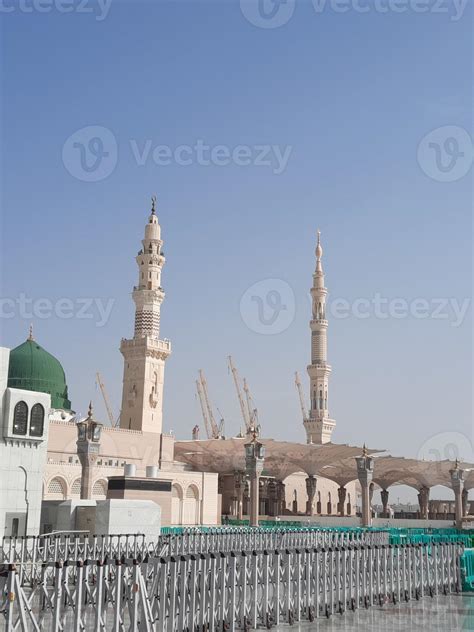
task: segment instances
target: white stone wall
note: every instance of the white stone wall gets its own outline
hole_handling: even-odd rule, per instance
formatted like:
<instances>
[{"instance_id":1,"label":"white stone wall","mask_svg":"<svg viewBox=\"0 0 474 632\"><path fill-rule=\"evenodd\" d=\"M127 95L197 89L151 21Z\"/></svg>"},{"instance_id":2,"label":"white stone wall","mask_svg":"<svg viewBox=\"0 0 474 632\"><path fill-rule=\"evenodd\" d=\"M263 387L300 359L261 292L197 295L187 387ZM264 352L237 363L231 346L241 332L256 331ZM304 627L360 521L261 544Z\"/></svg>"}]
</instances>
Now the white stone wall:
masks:
<instances>
[{"instance_id":1,"label":"white stone wall","mask_svg":"<svg viewBox=\"0 0 474 632\"><path fill-rule=\"evenodd\" d=\"M161 511L160 506L151 501L143 500L122 500L115 499L111 500L98 501L95 519L95 532L99 535L111 535L132 534L137 533L145 535L149 541L158 537L160 533L161 521Z\"/></svg>"},{"instance_id":2,"label":"white stone wall","mask_svg":"<svg viewBox=\"0 0 474 632\"><path fill-rule=\"evenodd\" d=\"M48 416L50 408L50 395L18 389L6 388L7 383L9 350L0 347L0 430L0 536L12 535L12 530L17 529L18 535L25 535L25 526L27 535L39 534L43 476L46 461L48 432ZM33 405L37 403L41 404L45 410L44 432L42 437L31 437L28 431L26 436L17 436L13 434L13 420L14 408L18 401L24 401L28 407L28 417Z\"/></svg>"},{"instance_id":3,"label":"white stone wall","mask_svg":"<svg viewBox=\"0 0 474 632\"><path fill-rule=\"evenodd\" d=\"M171 481L174 489L172 495L171 517L162 514L162 526L191 525L195 524L212 525L220 524L220 514L218 504L218 475L213 473L204 473L189 471L165 471L159 470L158 475L159 479Z\"/></svg>"}]
</instances>

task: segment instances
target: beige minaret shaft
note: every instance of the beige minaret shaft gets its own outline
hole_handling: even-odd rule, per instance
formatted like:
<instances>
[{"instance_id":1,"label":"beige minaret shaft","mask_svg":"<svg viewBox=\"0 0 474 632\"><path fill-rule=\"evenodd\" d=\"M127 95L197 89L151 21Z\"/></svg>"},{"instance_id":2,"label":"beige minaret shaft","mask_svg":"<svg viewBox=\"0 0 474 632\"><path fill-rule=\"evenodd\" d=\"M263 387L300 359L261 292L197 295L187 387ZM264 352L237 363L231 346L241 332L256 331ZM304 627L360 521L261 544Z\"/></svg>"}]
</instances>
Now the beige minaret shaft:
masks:
<instances>
[{"instance_id":1,"label":"beige minaret shaft","mask_svg":"<svg viewBox=\"0 0 474 632\"><path fill-rule=\"evenodd\" d=\"M124 372L120 428L138 430L158 433L162 432L162 403L165 361L171 352L170 341L159 339L160 329L160 311L165 295L161 285L161 274L165 259L162 249L161 231L155 208L156 199L152 197L152 209L146 227L141 249L136 257L138 268L138 285L134 287L132 296L136 307L134 337L130 340L122 339L120 350L124 357Z\"/></svg>"},{"instance_id":2,"label":"beige minaret shaft","mask_svg":"<svg viewBox=\"0 0 474 632\"><path fill-rule=\"evenodd\" d=\"M328 385L331 368L327 361L327 334L328 322L326 318L326 304L327 290L325 286L322 259L323 252L321 244L320 233L318 230L316 253L316 267L313 277L313 285L311 289L312 305L312 318L310 322L311 334L311 363L307 368L310 380L310 411L309 418L304 421L308 443L314 443L319 444L329 442L335 426L335 421L329 418L328 397Z\"/></svg>"}]
</instances>

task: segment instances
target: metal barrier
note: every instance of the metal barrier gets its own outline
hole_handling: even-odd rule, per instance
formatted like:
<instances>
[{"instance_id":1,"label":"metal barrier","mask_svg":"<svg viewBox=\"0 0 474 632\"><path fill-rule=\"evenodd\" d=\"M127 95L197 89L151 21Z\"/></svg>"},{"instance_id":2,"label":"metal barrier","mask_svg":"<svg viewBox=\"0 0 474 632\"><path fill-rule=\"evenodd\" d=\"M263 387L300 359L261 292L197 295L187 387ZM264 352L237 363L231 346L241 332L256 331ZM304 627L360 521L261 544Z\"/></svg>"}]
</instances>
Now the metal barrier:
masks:
<instances>
[{"instance_id":1,"label":"metal barrier","mask_svg":"<svg viewBox=\"0 0 474 632\"><path fill-rule=\"evenodd\" d=\"M466 549L463 554L461 558L461 565L462 587L463 591L470 592L474 591L474 549Z\"/></svg>"},{"instance_id":2,"label":"metal barrier","mask_svg":"<svg viewBox=\"0 0 474 632\"><path fill-rule=\"evenodd\" d=\"M159 545L163 554L173 555L219 551L224 552L240 550L252 550L298 548L311 548L319 546L330 547L345 546L354 543L373 546L389 544L389 534L385 531L344 530L300 529L287 529L283 528L270 530L254 528L225 528L203 532L190 530L178 535L171 534L160 538Z\"/></svg>"},{"instance_id":3,"label":"metal barrier","mask_svg":"<svg viewBox=\"0 0 474 632\"><path fill-rule=\"evenodd\" d=\"M150 544L143 535L78 536L61 534L49 536L32 536L15 538L5 537L0 548L0 564L14 564L18 569L21 583L31 583L37 580L39 564L50 564L60 561L74 562L87 559L100 560L108 558L113 559L146 557L150 550L150 545L155 550L159 551L159 546Z\"/></svg>"},{"instance_id":4,"label":"metal barrier","mask_svg":"<svg viewBox=\"0 0 474 632\"><path fill-rule=\"evenodd\" d=\"M390 543L388 535L385 531L370 531L357 530L351 531L304 529L284 529L226 528L201 530L189 528L180 534L172 533L158 536L154 541L147 540L144 535L137 534L98 536L86 536L74 534L64 534L45 536L32 536L15 538L5 537L0 548L0 564L15 564L22 566L38 562L75 561L87 559L102 560L106 558L143 558L147 554L157 556L217 551L248 550L270 548L291 548L320 546L340 546L353 542L370 545Z\"/></svg>"},{"instance_id":5,"label":"metal barrier","mask_svg":"<svg viewBox=\"0 0 474 632\"><path fill-rule=\"evenodd\" d=\"M220 630L246 630L326 617L349 610L459 591L461 587L460 562L462 545L444 544L370 547L351 545L345 547L204 553L130 560L80 561L72 565L60 562L53 565L40 565L52 574L30 587L22 586L15 565L9 568L4 602L0 607L6 618L6 632L20 631L77 632L92 629L98 632L181 632L198 629L213 632Z\"/></svg>"}]
</instances>

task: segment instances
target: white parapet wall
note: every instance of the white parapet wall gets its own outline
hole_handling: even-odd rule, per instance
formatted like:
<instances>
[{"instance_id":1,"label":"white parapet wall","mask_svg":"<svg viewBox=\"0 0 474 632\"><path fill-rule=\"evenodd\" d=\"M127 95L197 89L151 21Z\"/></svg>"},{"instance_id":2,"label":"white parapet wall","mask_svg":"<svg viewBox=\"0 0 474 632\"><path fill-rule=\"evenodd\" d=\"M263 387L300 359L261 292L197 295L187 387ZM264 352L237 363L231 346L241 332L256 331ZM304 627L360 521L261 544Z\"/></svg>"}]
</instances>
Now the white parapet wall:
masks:
<instances>
[{"instance_id":1,"label":"white parapet wall","mask_svg":"<svg viewBox=\"0 0 474 632\"><path fill-rule=\"evenodd\" d=\"M425 520L421 519L397 519L375 518L373 521L373 526L376 527L401 528L432 528L437 529L450 528L456 526L452 520L435 520L429 519Z\"/></svg>"},{"instance_id":2,"label":"white parapet wall","mask_svg":"<svg viewBox=\"0 0 474 632\"><path fill-rule=\"evenodd\" d=\"M161 527L161 507L153 501L145 500L111 499L112 500L97 501L95 528L95 534L101 535L142 534L146 536L147 540L151 540L155 539L160 535Z\"/></svg>"},{"instance_id":3,"label":"white parapet wall","mask_svg":"<svg viewBox=\"0 0 474 632\"><path fill-rule=\"evenodd\" d=\"M303 526L308 525L326 527L358 527L362 526L361 518L357 517L319 516L308 517L302 516L287 516L280 517L279 521L283 524L286 522L299 522ZM382 528L433 528L437 529L454 527L453 520L434 520L382 518L374 518L372 521L372 526Z\"/></svg>"},{"instance_id":4,"label":"white parapet wall","mask_svg":"<svg viewBox=\"0 0 474 632\"><path fill-rule=\"evenodd\" d=\"M78 531L91 534L95 534L95 520L96 500L67 500L57 506L56 523L53 527L53 531Z\"/></svg>"},{"instance_id":5,"label":"white parapet wall","mask_svg":"<svg viewBox=\"0 0 474 632\"><path fill-rule=\"evenodd\" d=\"M361 518L354 516L347 517L329 516L283 516L285 517L280 517L278 521L284 525L287 522L296 522L300 523L302 527L310 525L312 526L331 527L361 527Z\"/></svg>"}]
</instances>

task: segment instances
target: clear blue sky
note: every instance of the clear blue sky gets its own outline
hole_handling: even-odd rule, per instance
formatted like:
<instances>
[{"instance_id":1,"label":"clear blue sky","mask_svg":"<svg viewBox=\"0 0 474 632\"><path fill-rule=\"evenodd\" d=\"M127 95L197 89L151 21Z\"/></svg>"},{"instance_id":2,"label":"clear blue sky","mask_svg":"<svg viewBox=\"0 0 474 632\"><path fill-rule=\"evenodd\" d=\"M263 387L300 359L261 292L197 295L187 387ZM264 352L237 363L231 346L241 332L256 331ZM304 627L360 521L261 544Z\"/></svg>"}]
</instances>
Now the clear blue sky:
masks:
<instances>
[{"instance_id":1,"label":"clear blue sky","mask_svg":"<svg viewBox=\"0 0 474 632\"><path fill-rule=\"evenodd\" d=\"M232 353L241 373L247 375L266 436L305 440L292 373L301 371L306 391L310 344L308 291L314 266L315 231L322 229L326 277L331 299L372 298L377 293L389 299L451 299L461 303L472 295L472 258L471 171L452 182L440 182L427 162L424 171L417 159L418 144L430 131L450 125L470 131L472 110L472 8L456 21L448 14L334 12L330 8L319 14L310 2L297 2L291 20L277 28L259 28L245 18L238 2L114 2L103 21L94 14L21 12L0 13L2 29L3 240L1 253L3 297L52 300L90 298L115 301L107 325L97 328L97 319L34 318L36 340L64 363L74 410L85 411L91 396L102 419L106 412L95 386L95 372L100 369L117 413L120 405L122 369L119 341L133 333L133 304L129 293L136 280L135 257L149 210L149 196L156 192L167 260L162 279L167 296L162 309L162 336L171 338L174 350L165 371L165 428L186 439L200 416L193 385L198 368L205 369L212 398L225 415L228 433L236 432L241 420L225 357ZM472 314L470 308L461 326L453 327L453 313L447 318L330 318L329 359L333 367L330 388L330 410L338 425L333 440L393 449L394 454L417 456L429 439L443 451L450 435L436 438L439 433L460 433L472 441ZM267 166L190 164L136 164L130 141L142 148L147 141L172 148L202 141L211 146L290 146L290 157L282 174ZM278 278L289 284L295 295L295 315L283 333L266 336L249 330L240 313L240 298L253 283ZM93 182L81 181L68 171L63 160L64 141L87 125L109 128L118 143L118 162L109 177ZM14 318L1 318L1 344L14 347L25 339L30 319L17 314Z\"/></svg>"}]
</instances>

